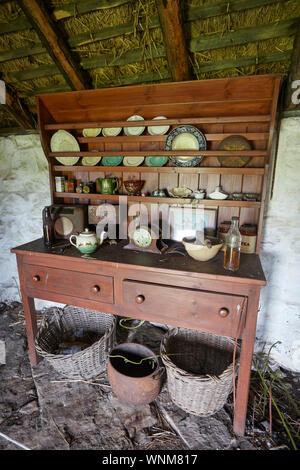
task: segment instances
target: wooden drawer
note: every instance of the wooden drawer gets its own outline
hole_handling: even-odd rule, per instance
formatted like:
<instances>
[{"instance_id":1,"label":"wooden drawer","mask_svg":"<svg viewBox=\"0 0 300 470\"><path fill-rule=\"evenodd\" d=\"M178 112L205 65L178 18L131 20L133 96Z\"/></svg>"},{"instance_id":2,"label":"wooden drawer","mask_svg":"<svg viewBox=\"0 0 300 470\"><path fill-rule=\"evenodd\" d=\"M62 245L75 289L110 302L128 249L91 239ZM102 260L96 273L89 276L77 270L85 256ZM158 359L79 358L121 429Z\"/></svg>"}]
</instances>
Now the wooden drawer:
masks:
<instances>
[{"instance_id":1,"label":"wooden drawer","mask_svg":"<svg viewBox=\"0 0 300 470\"><path fill-rule=\"evenodd\" d=\"M234 337L239 334L244 320L241 316L244 308L245 297L241 296L190 289L156 284L124 280L122 289L123 299L123 307L132 317L167 324L171 326L178 326L187 328L213 332L221 335Z\"/></svg>"},{"instance_id":2,"label":"wooden drawer","mask_svg":"<svg viewBox=\"0 0 300 470\"><path fill-rule=\"evenodd\" d=\"M25 289L34 289L91 300L107 303L113 303L113 277L94 274L90 274L66 270L61 269L57 269L34 265L24 264Z\"/></svg>"}]
</instances>

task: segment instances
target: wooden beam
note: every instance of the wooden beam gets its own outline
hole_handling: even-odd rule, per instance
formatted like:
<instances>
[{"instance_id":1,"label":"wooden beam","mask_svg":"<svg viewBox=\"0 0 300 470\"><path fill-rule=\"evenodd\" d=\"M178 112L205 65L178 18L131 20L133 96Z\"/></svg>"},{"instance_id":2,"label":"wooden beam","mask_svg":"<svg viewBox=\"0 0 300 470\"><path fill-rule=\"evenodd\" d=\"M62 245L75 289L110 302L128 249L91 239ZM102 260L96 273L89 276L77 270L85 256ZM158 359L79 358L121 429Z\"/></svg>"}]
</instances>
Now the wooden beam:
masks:
<instances>
[{"instance_id":1,"label":"wooden beam","mask_svg":"<svg viewBox=\"0 0 300 470\"><path fill-rule=\"evenodd\" d=\"M1 105L20 126L24 129L32 129L36 127L33 117L21 99L19 99L16 93L6 87L5 104Z\"/></svg>"},{"instance_id":2,"label":"wooden beam","mask_svg":"<svg viewBox=\"0 0 300 470\"><path fill-rule=\"evenodd\" d=\"M27 57L33 55L42 54L47 52L47 50L41 45L43 44L36 44L34 45L15 49L3 50L1 51L0 58L0 63L3 62L20 58Z\"/></svg>"},{"instance_id":3,"label":"wooden beam","mask_svg":"<svg viewBox=\"0 0 300 470\"><path fill-rule=\"evenodd\" d=\"M299 26L299 17L268 24L259 25L259 26L243 28L236 31L230 32L209 34L190 40L190 48L191 52L199 52L232 46L245 44L279 37L288 36L296 33Z\"/></svg>"},{"instance_id":4,"label":"wooden beam","mask_svg":"<svg viewBox=\"0 0 300 470\"><path fill-rule=\"evenodd\" d=\"M188 51L186 45L186 40L184 34L182 12L180 5L180 0L156 0L156 3L166 51L167 58L173 82L174 81L180 81L189 80L191 76Z\"/></svg>"},{"instance_id":5,"label":"wooden beam","mask_svg":"<svg viewBox=\"0 0 300 470\"><path fill-rule=\"evenodd\" d=\"M54 22L50 17L46 10L38 0L20 0L19 3L28 18L37 32L42 42L50 55L73 90L82 90L89 87L89 80L79 66L75 61L70 52L67 45L63 39Z\"/></svg>"},{"instance_id":6,"label":"wooden beam","mask_svg":"<svg viewBox=\"0 0 300 470\"><path fill-rule=\"evenodd\" d=\"M133 0L78 0L54 9L52 13L56 21L80 14L84 14L96 10L103 9L107 9L120 6L127 3L131 2Z\"/></svg>"},{"instance_id":7,"label":"wooden beam","mask_svg":"<svg viewBox=\"0 0 300 470\"><path fill-rule=\"evenodd\" d=\"M204 62L200 65L194 68L195 73L202 74L200 73L219 72L228 69L230 69L263 64L271 63L290 60L292 55L292 50L286 50L288 51L272 52L257 56L249 56L222 60L218 61L214 61Z\"/></svg>"},{"instance_id":8,"label":"wooden beam","mask_svg":"<svg viewBox=\"0 0 300 470\"><path fill-rule=\"evenodd\" d=\"M285 106L286 110L290 111L295 110L300 110L300 103L295 102L295 97L298 101L300 98L300 92L297 93L297 89L300 90L300 24L294 39L294 43L289 74L286 86L285 97Z\"/></svg>"}]
</instances>

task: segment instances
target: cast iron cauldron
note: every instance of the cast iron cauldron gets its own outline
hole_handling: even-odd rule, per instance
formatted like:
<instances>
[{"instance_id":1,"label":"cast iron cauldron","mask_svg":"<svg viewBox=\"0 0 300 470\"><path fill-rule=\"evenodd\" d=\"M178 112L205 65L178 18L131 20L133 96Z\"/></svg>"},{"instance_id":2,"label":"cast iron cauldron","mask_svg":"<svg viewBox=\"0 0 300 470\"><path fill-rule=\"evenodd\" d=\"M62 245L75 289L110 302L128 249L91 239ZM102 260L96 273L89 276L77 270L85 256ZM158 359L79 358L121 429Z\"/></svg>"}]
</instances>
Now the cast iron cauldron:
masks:
<instances>
[{"instance_id":1,"label":"cast iron cauldron","mask_svg":"<svg viewBox=\"0 0 300 470\"><path fill-rule=\"evenodd\" d=\"M113 391L120 400L128 404L139 405L147 404L153 401L160 393L164 368L159 366L158 360L150 349L142 345L134 343L123 343L118 345L111 351L107 368L108 378ZM129 360L128 362L123 359L124 357Z\"/></svg>"}]
</instances>

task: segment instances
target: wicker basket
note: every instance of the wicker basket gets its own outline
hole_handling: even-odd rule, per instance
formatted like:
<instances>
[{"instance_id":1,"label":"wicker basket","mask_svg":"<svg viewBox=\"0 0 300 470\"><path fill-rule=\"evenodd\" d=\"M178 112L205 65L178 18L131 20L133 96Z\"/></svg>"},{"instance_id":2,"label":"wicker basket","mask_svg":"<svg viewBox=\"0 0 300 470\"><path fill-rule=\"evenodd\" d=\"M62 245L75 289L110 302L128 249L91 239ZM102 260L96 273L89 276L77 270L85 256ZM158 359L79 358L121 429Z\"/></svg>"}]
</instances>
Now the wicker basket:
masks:
<instances>
[{"instance_id":1,"label":"wicker basket","mask_svg":"<svg viewBox=\"0 0 300 470\"><path fill-rule=\"evenodd\" d=\"M107 367L107 355L114 346L116 336L116 317L112 315L96 311L88 310L71 306L67 306L63 310L59 309L55 309L54 313L44 319L36 335L35 344L37 353L51 364L55 370L65 377L79 379L90 379L95 377L102 373ZM90 346L80 351L73 354L53 354L60 342L69 335L81 329L86 333L95 333L102 337Z\"/></svg>"},{"instance_id":2,"label":"wicker basket","mask_svg":"<svg viewBox=\"0 0 300 470\"><path fill-rule=\"evenodd\" d=\"M175 328L168 331L161 341L161 356L166 369L168 390L172 400L178 407L189 413L199 416L210 416L222 408L233 388L233 356L235 341L229 338L191 330ZM239 347L237 346L236 353L235 372L238 366Z\"/></svg>"}]
</instances>

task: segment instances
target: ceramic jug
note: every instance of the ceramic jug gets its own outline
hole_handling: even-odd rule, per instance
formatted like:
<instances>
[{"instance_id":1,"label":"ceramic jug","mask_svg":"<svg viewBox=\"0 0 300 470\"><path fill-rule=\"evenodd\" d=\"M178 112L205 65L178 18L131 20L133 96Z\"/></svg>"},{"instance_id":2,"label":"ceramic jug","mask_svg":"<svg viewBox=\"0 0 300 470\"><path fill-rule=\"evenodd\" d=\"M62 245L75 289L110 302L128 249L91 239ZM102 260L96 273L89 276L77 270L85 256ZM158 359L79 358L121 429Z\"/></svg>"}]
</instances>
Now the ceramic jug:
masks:
<instances>
[{"instance_id":1,"label":"ceramic jug","mask_svg":"<svg viewBox=\"0 0 300 470\"><path fill-rule=\"evenodd\" d=\"M119 188L119 182L118 178L97 178L96 181L96 190L98 193L105 194L115 194Z\"/></svg>"},{"instance_id":2,"label":"ceramic jug","mask_svg":"<svg viewBox=\"0 0 300 470\"><path fill-rule=\"evenodd\" d=\"M100 239L98 239L95 232L91 231L87 228L85 230L77 235L71 235L69 239L70 243L78 249L81 253L88 254L92 253L102 244L105 234L104 230L100 235ZM75 239L75 244L73 240L73 239Z\"/></svg>"}]
</instances>

